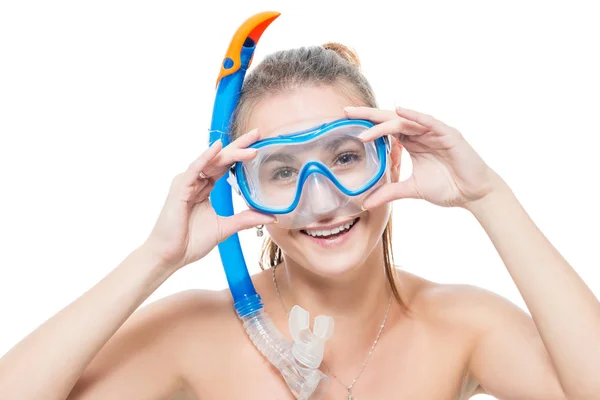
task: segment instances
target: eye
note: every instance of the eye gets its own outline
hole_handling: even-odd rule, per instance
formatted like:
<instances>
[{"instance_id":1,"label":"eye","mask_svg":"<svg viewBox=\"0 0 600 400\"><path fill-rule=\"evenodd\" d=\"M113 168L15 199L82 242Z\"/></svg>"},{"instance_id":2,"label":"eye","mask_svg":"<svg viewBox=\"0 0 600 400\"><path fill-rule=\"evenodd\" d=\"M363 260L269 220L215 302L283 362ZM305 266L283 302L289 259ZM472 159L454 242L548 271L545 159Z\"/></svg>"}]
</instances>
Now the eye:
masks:
<instances>
[{"instance_id":1,"label":"eye","mask_svg":"<svg viewBox=\"0 0 600 400\"><path fill-rule=\"evenodd\" d=\"M291 179L295 176L296 172L294 169L287 167L282 167L284 168L279 168L272 172L271 179L277 181L285 181Z\"/></svg>"},{"instance_id":2,"label":"eye","mask_svg":"<svg viewBox=\"0 0 600 400\"><path fill-rule=\"evenodd\" d=\"M336 159L334 163L334 164L344 166L349 165L355 163L359 161L361 157L360 155L352 152L347 152L339 155Z\"/></svg>"}]
</instances>

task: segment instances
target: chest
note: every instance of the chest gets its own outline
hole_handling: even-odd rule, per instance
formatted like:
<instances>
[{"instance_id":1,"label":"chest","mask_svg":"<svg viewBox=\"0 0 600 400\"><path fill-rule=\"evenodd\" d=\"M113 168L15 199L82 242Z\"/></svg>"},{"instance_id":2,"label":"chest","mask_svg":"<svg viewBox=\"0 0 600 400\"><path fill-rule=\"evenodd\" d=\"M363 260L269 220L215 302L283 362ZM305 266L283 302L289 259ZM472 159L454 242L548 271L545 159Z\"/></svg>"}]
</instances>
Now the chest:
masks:
<instances>
[{"instance_id":1,"label":"chest","mask_svg":"<svg viewBox=\"0 0 600 400\"><path fill-rule=\"evenodd\" d=\"M465 384L466 354L466 347L459 342L453 343L442 342L426 335L414 336L416 337L391 338L374 352L367 365L363 370L351 391L353 400L386 400L399 399L458 400ZM199 400L220 399L233 399L262 400L266 399L295 400L279 372L250 344L243 343L233 352L216 363L212 372L203 376L199 374L192 378L190 383ZM340 368L336 378L329 372L329 381L326 393L321 400L345 400L349 399L347 387L353 382L362 365Z\"/></svg>"}]
</instances>

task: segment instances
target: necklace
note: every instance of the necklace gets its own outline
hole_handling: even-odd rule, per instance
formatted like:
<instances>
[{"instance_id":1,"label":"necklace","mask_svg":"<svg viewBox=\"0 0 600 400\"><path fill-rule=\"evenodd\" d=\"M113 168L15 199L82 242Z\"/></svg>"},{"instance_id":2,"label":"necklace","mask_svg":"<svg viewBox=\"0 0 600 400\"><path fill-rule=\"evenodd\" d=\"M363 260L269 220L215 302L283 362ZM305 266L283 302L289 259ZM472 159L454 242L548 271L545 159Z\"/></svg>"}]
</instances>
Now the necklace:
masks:
<instances>
[{"instance_id":1,"label":"necklace","mask_svg":"<svg viewBox=\"0 0 600 400\"><path fill-rule=\"evenodd\" d=\"M387 307L384 318L379 330L370 350L365 359L359 372L350 385L347 385L342 382L324 362L322 362L323 366L327 368L328 372L335 378L337 382L347 390L348 394L347 400L359 400L352 396L352 389L364 370L379 340L381 334L386 323L390 308L393 295L392 291L389 298ZM289 313L282 297L277 283L275 271L276 267L275 266L271 268L274 287L284 312L289 316Z\"/></svg>"}]
</instances>

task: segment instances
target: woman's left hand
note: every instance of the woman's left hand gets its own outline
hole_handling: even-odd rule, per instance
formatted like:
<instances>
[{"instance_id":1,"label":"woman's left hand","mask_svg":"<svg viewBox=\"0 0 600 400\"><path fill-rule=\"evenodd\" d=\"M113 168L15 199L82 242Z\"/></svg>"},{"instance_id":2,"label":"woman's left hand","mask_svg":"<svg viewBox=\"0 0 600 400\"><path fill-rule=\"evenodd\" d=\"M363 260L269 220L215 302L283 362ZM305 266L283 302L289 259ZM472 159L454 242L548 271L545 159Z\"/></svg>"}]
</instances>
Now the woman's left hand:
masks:
<instances>
[{"instance_id":1,"label":"woman's left hand","mask_svg":"<svg viewBox=\"0 0 600 400\"><path fill-rule=\"evenodd\" d=\"M364 141L372 141L381 136L390 135L396 137L411 156L413 168L411 177L403 181L389 183L377 188L365 201L363 206L368 209L396 199L407 198L423 199L437 205L448 207L461 207L465 208L488 195L501 184L501 179L480 157L457 129L451 127L429 115L398 107L395 112L367 107L347 107L345 111L348 118L369 120L377 124L363 133L360 138Z\"/></svg>"}]
</instances>

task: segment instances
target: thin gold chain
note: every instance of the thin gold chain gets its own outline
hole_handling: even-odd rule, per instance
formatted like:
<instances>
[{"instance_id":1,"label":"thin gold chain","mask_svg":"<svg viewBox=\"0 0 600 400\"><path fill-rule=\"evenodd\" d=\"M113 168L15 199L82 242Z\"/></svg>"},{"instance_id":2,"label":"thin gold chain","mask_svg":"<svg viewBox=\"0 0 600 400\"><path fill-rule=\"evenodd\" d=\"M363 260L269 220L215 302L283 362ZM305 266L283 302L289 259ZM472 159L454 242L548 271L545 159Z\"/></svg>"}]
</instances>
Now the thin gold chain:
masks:
<instances>
[{"instance_id":1,"label":"thin gold chain","mask_svg":"<svg viewBox=\"0 0 600 400\"><path fill-rule=\"evenodd\" d=\"M363 372L378 342L387 320L389 313L393 295L391 291L384 318L377 335L366 358L365 359L359 372L350 385L344 384L333 372L329 366L323 361L322 364L337 381L341 385L348 391L348 400L354 399L351 392L353 387ZM271 268L274 287L282 308L289 318L289 313L282 297L277 283L275 271L276 266Z\"/></svg>"}]
</instances>

